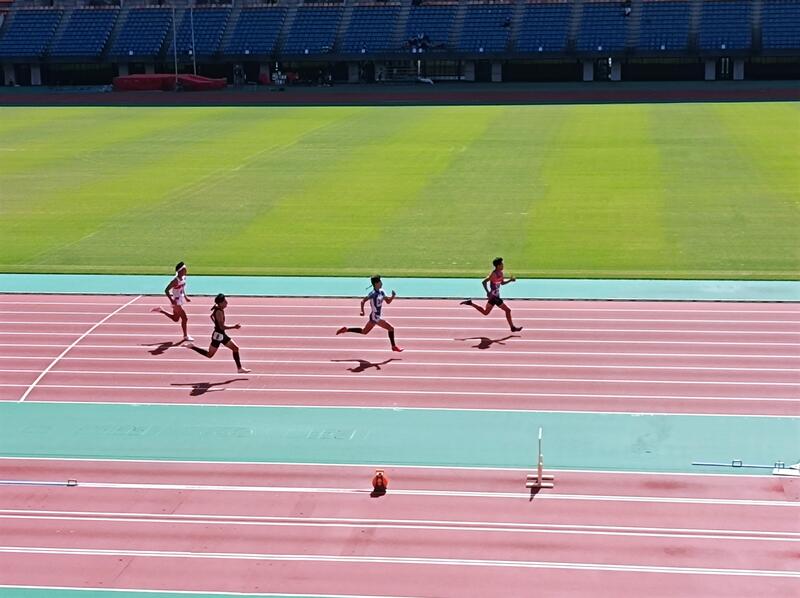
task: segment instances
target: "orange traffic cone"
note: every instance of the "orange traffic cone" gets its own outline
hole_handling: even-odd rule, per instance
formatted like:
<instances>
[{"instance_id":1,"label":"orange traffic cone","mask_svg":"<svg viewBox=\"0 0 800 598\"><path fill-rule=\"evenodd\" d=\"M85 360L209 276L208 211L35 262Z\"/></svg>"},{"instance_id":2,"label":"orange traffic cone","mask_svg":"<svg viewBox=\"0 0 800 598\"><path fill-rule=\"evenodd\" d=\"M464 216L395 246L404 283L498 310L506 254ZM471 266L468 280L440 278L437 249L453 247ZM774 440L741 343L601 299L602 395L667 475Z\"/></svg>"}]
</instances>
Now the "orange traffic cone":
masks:
<instances>
[{"instance_id":1,"label":"orange traffic cone","mask_svg":"<svg viewBox=\"0 0 800 598\"><path fill-rule=\"evenodd\" d=\"M376 493L385 493L388 486L389 479L385 474L383 469L376 469L374 477L372 479L372 484L373 488Z\"/></svg>"}]
</instances>

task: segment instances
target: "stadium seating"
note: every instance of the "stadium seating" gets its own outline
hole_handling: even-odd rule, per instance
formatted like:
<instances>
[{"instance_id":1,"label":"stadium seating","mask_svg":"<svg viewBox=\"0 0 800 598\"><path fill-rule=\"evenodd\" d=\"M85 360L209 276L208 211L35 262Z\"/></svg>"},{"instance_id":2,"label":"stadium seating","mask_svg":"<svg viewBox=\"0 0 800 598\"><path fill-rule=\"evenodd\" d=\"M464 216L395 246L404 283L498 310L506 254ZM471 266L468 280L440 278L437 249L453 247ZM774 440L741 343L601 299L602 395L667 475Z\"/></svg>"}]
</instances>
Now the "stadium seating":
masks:
<instances>
[{"instance_id":1,"label":"stadium seating","mask_svg":"<svg viewBox=\"0 0 800 598\"><path fill-rule=\"evenodd\" d=\"M800 0L765 0L763 4L761 21L762 27L762 48L772 50L791 50L800 49Z\"/></svg>"},{"instance_id":2,"label":"stadium seating","mask_svg":"<svg viewBox=\"0 0 800 598\"><path fill-rule=\"evenodd\" d=\"M186 10L176 34L177 55L182 56L191 55L193 50L197 57L208 57L217 54L231 12L229 8L196 8ZM173 46L170 41L168 54L173 54Z\"/></svg>"},{"instance_id":3,"label":"stadium seating","mask_svg":"<svg viewBox=\"0 0 800 598\"><path fill-rule=\"evenodd\" d=\"M505 52L508 44L509 35L511 30L511 18L514 6L510 4L478 4L467 6L463 28L458 43L458 49L465 52L474 53L496 53Z\"/></svg>"},{"instance_id":4,"label":"stadium seating","mask_svg":"<svg viewBox=\"0 0 800 598\"><path fill-rule=\"evenodd\" d=\"M703 2L699 34L699 47L703 50L750 50L752 40L751 21L751 2L745 2L737 0L708 0Z\"/></svg>"},{"instance_id":5,"label":"stadium seating","mask_svg":"<svg viewBox=\"0 0 800 598\"><path fill-rule=\"evenodd\" d=\"M333 51L337 32L342 16L342 7L330 5L320 6L309 6L305 5L298 8L295 18L283 48L283 54L327 54Z\"/></svg>"},{"instance_id":6,"label":"stadium seating","mask_svg":"<svg viewBox=\"0 0 800 598\"><path fill-rule=\"evenodd\" d=\"M516 43L516 50L522 52L563 52L567 50L572 4L565 2L529 3L525 8L523 18Z\"/></svg>"},{"instance_id":7,"label":"stadium seating","mask_svg":"<svg viewBox=\"0 0 800 598\"><path fill-rule=\"evenodd\" d=\"M3 37L0 41L0 56L37 58L43 56L51 43L62 17L62 10L39 9L37 10L19 10L14 13Z\"/></svg>"},{"instance_id":8,"label":"stadium seating","mask_svg":"<svg viewBox=\"0 0 800 598\"><path fill-rule=\"evenodd\" d=\"M421 46L415 43L411 45L412 50L421 48L427 51L432 50L443 49L448 46L452 31L458 6L457 4L447 4L445 5L430 5L412 6L406 26L406 34L407 40L415 40L425 38L425 43Z\"/></svg>"},{"instance_id":9,"label":"stadium seating","mask_svg":"<svg viewBox=\"0 0 800 598\"><path fill-rule=\"evenodd\" d=\"M400 6L356 6L353 11L352 18L344 38L341 50L345 53L380 52L392 49L392 40L397 22Z\"/></svg>"},{"instance_id":10,"label":"stadium seating","mask_svg":"<svg viewBox=\"0 0 800 598\"><path fill-rule=\"evenodd\" d=\"M107 42L116 21L118 14L118 9L78 9L72 12L63 33L53 44L50 50L50 56L95 58L100 56Z\"/></svg>"},{"instance_id":11,"label":"stadium seating","mask_svg":"<svg viewBox=\"0 0 800 598\"><path fill-rule=\"evenodd\" d=\"M155 57L160 53L172 23L172 9L160 8L144 8L131 10L110 52L111 56Z\"/></svg>"},{"instance_id":12,"label":"stadium seating","mask_svg":"<svg viewBox=\"0 0 800 598\"><path fill-rule=\"evenodd\" d=\"M684 51L688 49L690 24L690 4L685 1L652 1L641 4L641 20L639 36L636 45L638 50L669 51Z\"/></svg>"},{"instance_id":13,"label":"stadium seating","mask_svg":"<svg viewBox=\"0 0 800 598\"><path fill-rule=\"evenodd\" d=\"M234 29L233 34L223 52L228 55L270 55L274 53L280 32L283 25L286 13L284 8L280 7L268 8L264 7L242 9Z\"/></svg>"},{"instance_id":14,"label":"stadium seating","mask_svg":"<svg viewBox=\"0 0 800 598\"><path fill-rule=\"evenodd\" d=\"M585 2L582 16L580 29L577 40L577 49L582 52L617 52L625 50L629 17L624 16L621 3L617 2Z\"/></svg>"}]
</instances>

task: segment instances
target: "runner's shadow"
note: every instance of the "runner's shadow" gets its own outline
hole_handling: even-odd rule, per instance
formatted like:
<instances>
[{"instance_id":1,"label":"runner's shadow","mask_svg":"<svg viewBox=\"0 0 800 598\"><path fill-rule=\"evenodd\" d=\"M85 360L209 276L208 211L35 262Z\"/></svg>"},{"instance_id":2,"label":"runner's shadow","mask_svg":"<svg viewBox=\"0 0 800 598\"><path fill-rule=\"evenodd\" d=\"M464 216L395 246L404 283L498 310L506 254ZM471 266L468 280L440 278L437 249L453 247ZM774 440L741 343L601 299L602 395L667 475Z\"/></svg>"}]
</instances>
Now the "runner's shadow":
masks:
<instances>
[{"instance_id":1,"label":"runner's shadow","mask_svg":"<svg viewBox=\"0 0 800 598\"><path fill-rule=\"evenodd\" d=\"M214 383L209 382L187 383L172 383L171 386L191 386L192 388L189 396L200 396L208 392L217 392L224 391L224 388L215 389L212 387L227 385L235 382L248 380L248 378L237 378Z\"/></svg>"},{"instance_id":2,"label":"runner's shadow","mask_svg":"<svg viewBox=\"0 0 800 598\"><path fill-rule=\"evenodd\" d=\"M354 362L359 364L351 368L347 368L350 372L359 373L371 368L375 368L377 370L381 370L381 366L386 365L393 361L402 361L398 358L389 358L389 359L379 362L374 363L366 360L358 359L333 359L332 362Z\"/></svg>"},{"instance_id":3,"label":"runner's shadow","mask_svg":"<svg viewBox=\"0 0 800 598\"><path fill-rule=\"evenodd\" d=\"M491 339L488 337L472 337L453 339L460 341L466 341L477 340L480 342L476 345L472 347L482 350L490 349L494 344L503 345L507 344L504 342L512 338L520 338L520 335L510 335L499 339Z\"/></svg>"},{"instance_id":4,"label":"runner's shadow","mask_svg":"<svg viewBox=\"0 0 800 598\"><path fill-rule=\"evenodd\" d=\"M167 342L146 344L142 344L139 346L151 347L155 347L148 352L155 356L160 355L167 351L170 348L176 347L182 345L182 340L177 342Z\"/></svg>"}]
</instances>

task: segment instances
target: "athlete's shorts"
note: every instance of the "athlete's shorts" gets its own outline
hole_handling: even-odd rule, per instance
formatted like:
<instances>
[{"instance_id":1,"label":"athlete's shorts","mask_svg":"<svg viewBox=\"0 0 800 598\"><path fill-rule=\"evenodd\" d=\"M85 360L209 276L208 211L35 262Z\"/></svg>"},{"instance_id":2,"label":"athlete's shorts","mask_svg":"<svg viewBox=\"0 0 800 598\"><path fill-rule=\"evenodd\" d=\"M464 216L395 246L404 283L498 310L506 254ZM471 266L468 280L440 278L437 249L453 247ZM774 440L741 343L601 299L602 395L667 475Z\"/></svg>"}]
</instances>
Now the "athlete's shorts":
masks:
<instances>
[{"instance_id":1,"label":"athlete's shorts","mask_svg":"<svg viewBox=\"0 0 800 598\"><path fill-rule=\"evenodd\" d=\"M371 313L369 319L372 323L376 324L382 320L382 318L380 314Z\"/></svg>"},{"instance_id":2,"label":"athlete's shorts","mask_svg":"<svg viewBox=\"0 0 800 598\"><path fill-rule=\"evenodd\" d=\"M211 346L218 347L222 344L226 344L232 340L225 332L218 332L216 331L212 333L211 342Z\"/></svg>"},{"instance_id":3,"label":"athlete's shorts","mask_svg":"<svg viewBox=\"0 0 800 598\"><path fill-rule=\"evenodd\" d=\"M178 296L173 296L172 299L174 303L173 304L177 306L183 306L185 302L185 297L182 295Z\"/></svg>"},{"instance_id":4,"label":"athlete's shorts","mask_svg":"<svg viewBox=\"0 0 800 598\"><path fill-rule=\"evenodd\" d=\"M498 296L489 296L488 298L488 302L490 305L497 306L502 306L504 303L503 299Z\"/></svg>"}]
</instances>

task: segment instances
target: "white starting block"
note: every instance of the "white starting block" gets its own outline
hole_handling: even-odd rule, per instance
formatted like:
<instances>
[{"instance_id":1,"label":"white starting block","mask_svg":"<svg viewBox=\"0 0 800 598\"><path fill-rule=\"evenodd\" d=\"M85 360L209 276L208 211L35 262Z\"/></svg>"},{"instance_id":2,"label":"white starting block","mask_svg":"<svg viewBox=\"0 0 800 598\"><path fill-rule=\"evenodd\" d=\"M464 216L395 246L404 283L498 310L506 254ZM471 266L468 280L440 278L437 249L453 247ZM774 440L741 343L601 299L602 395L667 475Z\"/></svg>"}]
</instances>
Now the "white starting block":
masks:
<instances>
[{"instance_id":1,"label":"white starting block","mask_svg":"<svg viewBox=\"0 0 800 598\"><path fill-rule=\"evenodd\" d=\"M554 488L555 477L550 474L545 474L543 470L544 466L544 463L542 447L542 429L540 426L538 437L538 451L537 470L536 474L528 474L526 478L526 488L531 489L549 489Z\"/></svg>"}]
</instances>

